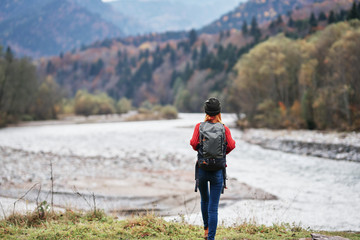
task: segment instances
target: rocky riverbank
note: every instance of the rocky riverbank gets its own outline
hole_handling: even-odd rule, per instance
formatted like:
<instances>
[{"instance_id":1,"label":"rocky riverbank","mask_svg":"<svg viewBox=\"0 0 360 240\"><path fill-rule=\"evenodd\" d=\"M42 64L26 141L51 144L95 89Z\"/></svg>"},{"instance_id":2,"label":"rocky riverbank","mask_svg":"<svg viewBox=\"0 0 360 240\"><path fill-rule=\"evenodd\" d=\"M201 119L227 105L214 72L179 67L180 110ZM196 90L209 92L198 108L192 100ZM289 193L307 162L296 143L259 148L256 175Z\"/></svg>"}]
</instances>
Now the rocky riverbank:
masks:
<instances>
[{"instance_id":1,"label":"rocky riverbank","mask_svg":"<svg viewBox=\"0 0 360 240\"><path fill-rule=\"evenodd\" d=\"M194 192L194 163L196 156L189 143L195 124L203 119L203 114L180 114L177 120L81 124L74 124L14 127L0 129L0 144L3 148L0 152L0 195L7 197L5 202L0 196L0 201L6 211L13 208L13 202L21 196L32 186L39 181L42 185L39 200L50 202L50 159L53 163L54 183L54 206L89 210L93 204L92 193L95 193L97 209L104 209L108 213L118 216L147 211L152 211L172 219L179 214L191 223L201 224L200 202L199 194ZM278 222L299 223L305 227L320 230L348 230L359 231L359 215L360 183L359 179L360 163L345 161L337 161L264 149L257 145L247 143L242 140L243 132L231 127L231 133L236 142L236 148L228 157L228 189L221 197L219 213L219 222L228 225L238 222L254 220L260 224L271 225ZM33 210L33 204L39 190L39 184L23 200L16 203L16 210L26 209ZM232 124L236 119L235 115L223 114L223 122L228 125ZM75 187L87 199L88 203L76 193ZM252 199L271 199L276 196L276 200L265 201ZM3 215L0 205L0 217Z\"/></svg>"},{"instance_id":2,"label":"rocky riverbank","mask_svg":"<svg viewBox=\"0 0 360 240\"><path fill-rule=\"evenodd\" d=\"M347 133L314 131L304 130L279 130L257 129L248 129L243 132L242 139L250 143L259 145L265 148L303 155L307 155L338 160L343 160L360 162L360 133L351 132Z\"/></svg>"},{"instance_id":3,"label":"rocky riverbank","mask_svg":"<svg viewBox=\"0 0 360 240\"><path fill-rule=\"evenodd\" d=\"M126 152L122 156L112 157L88 157L72 155L62 155L46 152L33 152L0 146L0 157L1 161L0 174L0 200L7 214L13 212L15 200L26 193L32 186L37 185L23 198L23 202L19 202L15 210L20 211L29 209L28 203L40 202L45 200L50 204L51 174L51 163L53 171L53 192L54 206L62 208L72 207L71 208L88 210L94 207L94 196L96 203L96 207L119 216L142 212L152 211L164 216L193 213L200 211L198 193L194 193L193 159L179 154L166 154L158 155L154 152L147 152L143 150L138 152ZM232 189L223 197L222 206L226 206L240 200L251 199L274 200L276 196L230 178L227 186Z\"/></svg>"}]
</instances>

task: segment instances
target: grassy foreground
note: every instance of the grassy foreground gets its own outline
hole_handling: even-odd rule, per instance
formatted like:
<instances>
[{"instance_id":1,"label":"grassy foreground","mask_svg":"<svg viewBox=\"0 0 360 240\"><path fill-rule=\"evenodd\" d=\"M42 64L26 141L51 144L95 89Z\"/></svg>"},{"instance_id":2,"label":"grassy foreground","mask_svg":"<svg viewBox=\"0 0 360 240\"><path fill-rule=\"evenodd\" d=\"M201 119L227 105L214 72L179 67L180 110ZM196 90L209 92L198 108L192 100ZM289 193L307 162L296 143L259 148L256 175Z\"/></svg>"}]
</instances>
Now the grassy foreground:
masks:
<instances>
[{"instance_id":1,"label":"grassy foreground","mask_svg":"<svg viewBox=\"0 0 360 240\"><path fill-rule=\"evenodd\" d=\"M74 212L70 210L63 213L54 213L34 212L23 215L17 214L9 216L5 219L0 221L0 239L124 239L202 239L203 230L201 226L196 226L183 222L169 222L150 214L143 216L129 218L125 220L118 220L111 216L107 216L101 211L82 213ZM292 239L309 238L311 232L302 228L288 224L274 225L270 227L248 223L245 223L229 227L218 226L217 239L277 239ZM352 239L360 239L360 233L338 232L318 232L326 235L346 237Z\"/></svg>"}]
</instances>

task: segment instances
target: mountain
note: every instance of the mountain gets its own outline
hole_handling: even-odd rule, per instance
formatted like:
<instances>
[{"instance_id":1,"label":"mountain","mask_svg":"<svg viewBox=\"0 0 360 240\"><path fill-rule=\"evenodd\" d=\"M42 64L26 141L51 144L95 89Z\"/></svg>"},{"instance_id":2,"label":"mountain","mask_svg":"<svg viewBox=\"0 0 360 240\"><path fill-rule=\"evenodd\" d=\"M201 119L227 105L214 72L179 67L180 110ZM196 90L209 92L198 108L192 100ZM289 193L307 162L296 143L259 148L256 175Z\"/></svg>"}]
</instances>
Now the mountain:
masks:
<instances>
[{"instance_id":1,"label":"mountain","mask_svg":"<svg viewBox=\"0 0 360 240\"><path fill-rule=\"evenodd\" d=\"M183 30L198 29L224 14L224 13L229 11L245 0L197 0L151 0L119 0L117 1L109 2L113 7L123 14L137 19L142 25L146 26L146 31L141 33L152 32L176 31Z\"/></svg>"},{"instance_id":2,"label":"mountain","mask_svg":"<svg viewBox=\"0 0 360 240\"><path fill-rule=\"evenodd\" d=\"M125 36L127 29L122 30L119 26L124 26L129 22L127 18L111 9L111 7L99 0L19 0L15 1L11 0L2 0L0 7L0 45L11 46L15 53L35 57L50 55L56 55L61 52L70 50L95 41L109 38ZM117 26L109 21L108 18L101 17L107 14L108 17L118 22Z\"/></svg>"},{"instance_id":3,"label":"mountain","mask_svg":"<svg viewBox=\"0 0 360 240\"><path fill-rule=\"evenodd\" d=\"M139 22L135 16L128 14L125 10L123 14L117 10L108 3L105 3L100 0L74 0L77 4L85 8L89 11L100 16L107 21L115 25L126 35L134 35L142 33L148 30L141 24Z\"/></svg>"},{"instance_id":4,"label":"mountain","mask_svg":"<svg viewBox=\"0 0 360 240\"><path fill-rule=\"evenodd\" d=\"M291 14L291 12L308 6L312 6L317 3L326 2L330 2L325 0L250 0L241 4L233 10L223 15L218 19L214 21L210 24L202 28L200 32L209 33L215 33L226 30L235 29L241 29L244 21L247 21L247 24L250 25L252 18L256 17L257 21L259 24L276 19L280 15L287 15Z\"/></svg>"},{"instance_id":5,"label":"mountain","mask_svg":"<svg viewBox=\"0 0 360 240\"><path fill-rule=\"evenodd\" d=\"M147 33L172 31L176 35L184 35L173 31L178 31L193 28L198 28L210 22L215 18L235 7L241 0L228 0L224 2L220 0L201 0L197 1L181 0L120 0L108 3L98 0L2 0L0 7L0 45L10 46L16 54L37 57L55 55L99 41L116 37L132 36Z\"/></svg>"},{"instance_id":6,"label":"mountain","mask_svg":"<svg viewBox=\"0 0 360 240\"><path fill-rule=\"evenodd\" d=\"M24 1L2 0L2 4L0 6L0 21L2 21L13 18L17 16L19 16L27 14L31 12L34 12L41 8L50 2L52 0L32 0L30 5L27 0L25 1Z\"/></svg>"},{"instance_id":7,"label":"mountain","mask_svg":"<svg viewBox=\"0 0 360 240\"><path fill-rule=\"evenodd\" d=\"M221 99L225 99L229 92L229 81L235 73L233 71L235 65L242 56L255 46L269 37L281 34L294 38L305 38L333 23L330 12L335 11L334 21L343 21L347 18L351 3L347 0L337 0L335 5L333 0L315 1L309 5L305 5L305 0L299 0L301 8L289 1L277 1L279 5L270 5L277 2L273 0L261 0L262 4L266 2L268 7L275 6L278 12L292 11L292 15L282 15L280 20L266 21L267 19L259 18L259 28L244 34L240 31L223 31L220 27L220 32L215 34L201 33L197 31L156 34L151 34L134 37L107 39L73 52L69 52L60 57L43 58L37 61L39 73L53 77L59 85L65 88L70 96L74 96L78 90L85 89L91 92L105 92L117 100L123 97L130 98L135 106L139 106L146 101L156 104L174 104L182 111L200 111L202 100L210 96L217 96ZM256 16L264 16L263 8L258 7L259 12L253 11ZM250 0L251 4L261 2Z\"/></svg>"}]
</instances>

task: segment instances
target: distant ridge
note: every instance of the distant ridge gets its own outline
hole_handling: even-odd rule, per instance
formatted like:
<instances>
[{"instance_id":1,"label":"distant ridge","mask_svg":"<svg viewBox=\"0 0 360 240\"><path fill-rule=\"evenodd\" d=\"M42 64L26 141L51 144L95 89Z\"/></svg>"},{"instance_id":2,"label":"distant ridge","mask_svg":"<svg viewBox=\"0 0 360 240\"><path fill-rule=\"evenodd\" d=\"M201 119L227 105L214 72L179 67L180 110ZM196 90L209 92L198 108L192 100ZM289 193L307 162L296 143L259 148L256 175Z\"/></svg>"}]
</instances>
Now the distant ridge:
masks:
<instances>
[{"instance_id":1,"label":"distant ridge","mask_svg":"<svg viewBox=\"0 0 360 240\"><path fill-rule=\"evenodd\" d=\"M260 24L264 22L269 21L276 19L279 15L283 15L291 13L294 10L302 8L305 6L310 5L316 2L317 3L323 2L325 0L249 0L249 1L242 3L232 11L229 12L223 15L218 19L214 21L210 24L202 28L199 32L206 33L217 33L221 31L233 29L241 29L244 21L246 20L248 25L250 24L253 17L255 17Z\"/></svg>"}]
</instances>

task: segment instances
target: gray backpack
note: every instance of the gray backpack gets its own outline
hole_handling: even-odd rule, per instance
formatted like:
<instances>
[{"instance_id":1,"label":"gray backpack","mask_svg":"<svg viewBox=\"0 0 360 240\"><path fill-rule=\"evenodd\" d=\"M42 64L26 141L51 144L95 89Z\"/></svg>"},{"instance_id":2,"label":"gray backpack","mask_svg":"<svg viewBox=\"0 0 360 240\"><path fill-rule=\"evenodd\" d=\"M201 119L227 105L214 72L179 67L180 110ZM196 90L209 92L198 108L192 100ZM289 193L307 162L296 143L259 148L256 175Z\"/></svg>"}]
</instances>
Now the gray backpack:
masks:
<instances>
[{"instance_id":1,"label":"gray backpack","mask_svg":"<svg viewBox=\"0 0 360 240\"><path fill-rule=\"evenodd\" d=\"M223 170L223 185L222 194L226 186L226 149L227 145L225 137L225 126L221 123L201 122L199 129L199 137L198 160L195 166L195 181L196 179L195 188L195 192L197 192L199 182L198 175L198 167L207 171L214 171Z\"/></svg>"},{"instance_id":2,"label":"gray backpack","mask_svg":"<svg viewBox=\"0 0 360 240\"><path fill-rule=\"evenodd\" d=\"M201 158L208 159L221 159L225 158L225 156L226 152L223 150L226 150L225 139L225 130L224 125L220 123L203 122L200 124L199 133L199 137L200 149L202 150L201 154Z\"/></svg>"}]
</instances>

